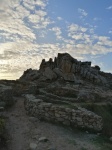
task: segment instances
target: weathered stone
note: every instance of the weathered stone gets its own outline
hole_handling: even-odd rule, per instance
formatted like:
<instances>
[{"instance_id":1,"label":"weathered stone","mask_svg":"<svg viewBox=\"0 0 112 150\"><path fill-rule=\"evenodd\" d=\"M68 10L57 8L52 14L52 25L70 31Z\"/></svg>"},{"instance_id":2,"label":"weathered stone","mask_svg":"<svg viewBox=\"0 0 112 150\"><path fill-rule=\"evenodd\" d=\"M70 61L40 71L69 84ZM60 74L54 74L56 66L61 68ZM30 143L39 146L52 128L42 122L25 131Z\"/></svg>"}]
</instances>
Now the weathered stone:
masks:
<instances>
[{"instance_id":1,"label":"weathered stone","mask_svg":"<svg viewBox=\"0 0 112 150\"><path fill-rule=\"evenodd\" d=\"M3 111L4 109L4 107L0 107L0 111Z\"/></svg>"},{"instance_id":2,"label":"weathered stone","mask_svg":"<svg viewBox=\"0 0 112 150\"><path fill-rule=\"evenodd\" d=\"M54 106L49 103L47 103L42 101L41 100L39 104L34 102L36 101L36 99L35 97L26 95L25 109L29 112L27 113L38 118L49 121L55 122L59 122L65 125L69 126L73 125L72 126L76 127L76 124L78 127L92 129L98 131L102 130L103 123L102 122L102 118L94 113L83 108L79 107L73 108L75 109L67 108L62 106L54 105ZM29 99L30 97L31 99L31 100Z\"/></svg>"},{"instance_id":3,"label":"weathered stone","mask_svg":"<svg viewBox=\"0 0 112 150\"><path fill-rule=\"evenodd\" d=\"M5 86L7 85L0 84L0 100L1 106L3 103L3 107L8 106L12 106L14 103L15 102L13 96L13 90L11 86Z\"/></svg>"},{"instance_id":4,"label":"weathered stone","mask_svg":"<svg viewBox=\"0 0 112 150\"><path fill-rule=\"evenodd\" d=\"M49 140L45 137L40 137L38 141L41 142L47 142Z\"/></svg>"},{"instance_id":5,"label":"weathered stone","mask_svg":"<svg viewBox=\"0 0 112 150\"><path fill-rule=\"evenodd\" d=\"M46 150L56 150L56 148L54 147L50 147Z\"/></svg>"},{"instance_id":6,"label":"weathered stone","mask_svg":"<svg viewBox=\"0 0 112 150\"><path fill-rule=\"evenodd\" d=\"M55 72L57 76L60 77L64 77L64 73L62 72L63 71L58 68L54 68L53 70L54 74Z\"/></svg>"},{"instance_id":7,"label":"weathered stone","mask_svg":"<svg viewBox=\"0 0 112 150\"><path fill-rule=\"evenodd\" d=\"M43 59L40 65L40 69L39 70L35 70L29 69L26 71L24 73L20 79L21 80L28 80L32 81L36 80L41 81L46 81L47 79L52 80L56 80L58 78L62 77L62 79L64 78L66 80L74 82L74 78L73 75L65 75L68 74L75 74L79 76L84 80L89 80L91 82L104 84L106 85L107 83L106 77L102 75L104 74L100 72L100 68L99 66L91 67L91 62L82 62L75 59L67 53L62 53L64 54L59 53L57 57L55 57L54 62L51 57L49 60L50 61L45 61L45 59Z\"/></svg>"},{"instance_id":8,"label":"weathered stone","mask_svg":"<svg viewBox=\"0 0 112 150\"><path fill-rule=\"evenodd\" d=\"M37 144L35 143L30 143L30 150L36 150L37 146Z\"/></svg>"},{"instance_id":9,"label":"weathered stone","mask_svg":"<svg viewBox=\"0 0 112 150\"><path fill-rule=\"evenodd\" d=\"M61 68L64 73L70 73L71 72L72 62L70 62L68 57L67 56L63 57L63 58L61 62Z\"/></svg>"},{"instance_id":10,"label":"weathered stone","mask_svg":"<svg viewBox=\"0 0 112 150\"><path fill-rule=\"evenodd\" d=\"M111 136L109 140L112 142L112 138Z\"/></svg>"},{"instance_id":11,"label":"weathered stone","mask_svg":"<svg viewBox=\"0 0 112 150\"><path fill-rule=\"evenodd\" d=\"M74 82L76 79L74 74L72 73L67 73L69 74L64 74L64 80L66 81L70 81Z\"/></svg>"},{"instance_id":12,"label":"weathered stone","mask_svg":"<svg viewBox=\"0 0 112 150\"><path fill-rule=\"evenodd\" d=\"M46 68L45 69L45 70L43 74L43 76L44 76L48 79L52 80L57 78L57 75L48 67Z\"/></svg>"}]
</instances>

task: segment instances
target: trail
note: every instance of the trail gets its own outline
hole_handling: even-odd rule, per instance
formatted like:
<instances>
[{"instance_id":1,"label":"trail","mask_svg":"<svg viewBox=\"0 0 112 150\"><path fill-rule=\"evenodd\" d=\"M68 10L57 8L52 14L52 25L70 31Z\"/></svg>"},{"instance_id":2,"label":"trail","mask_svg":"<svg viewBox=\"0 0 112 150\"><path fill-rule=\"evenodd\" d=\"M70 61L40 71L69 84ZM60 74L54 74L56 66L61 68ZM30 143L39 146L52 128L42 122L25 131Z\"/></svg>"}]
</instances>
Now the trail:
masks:
<instances>
[{"instance_id":1,"label":"trail","mask_svg":"<svg viewBox=\"0 0 112 150\"><path fill-rule=\"evenodd\" d=\"M38 147L34 150L69 150L80 150L85 148L87 150L101 150L100 147L98 147L92 143L91 144L91 139L95 138L96 136L97 135L84 133L78 131L74 132L73 130L69 129L59 126L45 122L42 122L35 118L27 116L24 107L24 99L20 97L21 98L17 98L17 101L14 106L5 112L5 116L7 117L7 121L6 126L10 139L8 143L8 149L6 150L30 150L30 143L35 143L37 146ZM39 142L39 138L42 138L40 137L45 137L49 140L46 142Z\"/></svg>"},{"instance_id":2,"label":"trail","mask_svg":"<svg viewBox=\"0 0 112 150\"><path fill-rule=\"evenodd\" d=\"M23 105L24 101L23 98L19 98L14 106L9 110L8 109L7 115L8 119L7 124L7 129L9 133L10 137L10 141L8 147L9 150L24 150L28 147L29 141L29 134L31 126L29 125L31 125L29 121L28 117L25 112L24 107L24 103Z\"/></svg>"}]
</instances>

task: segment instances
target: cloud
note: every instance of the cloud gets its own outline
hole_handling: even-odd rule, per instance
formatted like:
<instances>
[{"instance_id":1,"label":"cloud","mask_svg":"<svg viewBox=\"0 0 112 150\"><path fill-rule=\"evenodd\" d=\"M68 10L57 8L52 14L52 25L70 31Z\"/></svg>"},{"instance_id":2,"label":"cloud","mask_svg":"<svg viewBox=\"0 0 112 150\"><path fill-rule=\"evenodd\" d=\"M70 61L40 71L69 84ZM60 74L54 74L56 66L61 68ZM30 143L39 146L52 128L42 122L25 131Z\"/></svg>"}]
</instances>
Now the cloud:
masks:
<instances>
[{"instance_id":1,"label":"cloud","mask_svg":"<svg viewBox=\"0 0 112 150\"><path fill-rule=\"evenodd\" d=\"M88 14L84 9L78 8L78 12L79 12L81 16L80 17L82 18L87 16Z\"/></svg>"},{"instance_id":2,"label":"cloud","mask_svg":"<svg viewBox=\"0 0 112 150\"><path fill-rule=\"evenodd\" d=\"M57 39L62 39L61 33L62 34L61 28L57 27L53 27L53 28L49 30L52 31L55 33Z\"/></svg>"},{"instance_id":3,"label":"cloud","mask_svg":"<svg viewBox=\"0 0 112 150\"><path fill-rule=\"evenodd\" d=\"M72 24L68 26L68 31L70 31L70 33L79 32L86 32L87 30L87 28L85 28L81 26L80 26L77 24Z\"/></svg>"},{"instance_id":4,"label":"cloud","mask_svg":"<svg viewBox=\"0 0 112 150\"><path fill-rule=\"evenodd\" d=\"M95 21L101 21L103 19L96 17L92 19Z\"/></svg>"},{"instance_id":5,"label":"cloud","mask_svg":"<svg viewBox=\"0 0 112 150\"><path fill-rule=\"evenodd\" d=\"M58 17L56 18L60 21L64 19L62 17Z\"/></svg>"},{"instance_id":6,"label":"cloud","mask_svg":"<svg viewBox=\"0 0 112 150\"><path fill-rule=\"evenodd\" d=\"M111 31L110 29L109 34L112 34L112 30Z\"/></svg>"},{"instance_id":7,"label":"cloud","mask_svg":"<svg viewBox=\"0 0 112 150\"><path fill-rule=\"evenodd\" d=\"M111 10L112 9L112 5L108 7L105 9Z\"/></svg>"},{"instance_id":8,"label":"cloud","mask_svg":"<svg viewBox=\"0 0 112 150\"><path fill-rule=\"evenodd\" d=\"M77 24L72 24L68 26L68 37L71 38L71 41L74 41L69 44L64 45L66 50L67 48L72 51L75 50L75 54L77 55L78 54L89 55L87 54L92 55L93 55L93 56L101 54L105 54L109 52L112 52L112 42L110 38L111 37L104 36L94 35L96 34L92 33L90 29L88 28L90 27L87 28L80 26Z\"/></svg>"}]
</instances>

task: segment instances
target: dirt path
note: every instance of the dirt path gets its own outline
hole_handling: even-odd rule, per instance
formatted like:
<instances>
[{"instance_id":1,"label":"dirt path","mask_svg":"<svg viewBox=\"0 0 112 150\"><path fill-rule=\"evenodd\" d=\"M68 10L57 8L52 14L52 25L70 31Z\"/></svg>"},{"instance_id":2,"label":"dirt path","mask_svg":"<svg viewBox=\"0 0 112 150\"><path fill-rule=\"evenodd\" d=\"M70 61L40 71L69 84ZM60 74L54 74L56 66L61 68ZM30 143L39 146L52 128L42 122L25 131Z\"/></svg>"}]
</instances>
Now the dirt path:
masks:
<instances>
[{"instance_id":1,"label":"dirt path","mask_svg":"<svg viewBox=\"0 0 112 150\"><path fill-rule=\"evenodd\" d=\"M100 150L100 148L95 146L96 145L92 144L91 139L95 138L97 136L93 134L82 133L78 131L79 132L75 132L69 129L55 125L48 123L44 122L40 122L38 119L31 117L27 116L24 109L24 99L22 98L18 98L16 104L11 109L6 112L6 116L8 117L7 122L7 127L9 134L11 138L8 145L8 150L29 150L30 148L30 143L35 143L37 146L36 150L81 150L85 148L85 150ZM42 138L40 137L45 137L49 140L46 142L39 142L39 138Z\"/></svg>"},{"instance_id":2,"label":"dirt path","mask_svg":"<svg viewBox=\"0 0 112 150\"><path fill-rule=\"evenodd\" d=\"M8 129L11 140L11 143L10 141L8 148L9 146L9 150L25 150L27 147L29 143L28 144L29 140L29 136L28 136L31 124L30 123L28 117L25 112L23 102L23 98L19 98L16 103L14 107L10 109L7 113L7 117L9 118L7 122L7 129Z\"/></svg>"}]
</instances>

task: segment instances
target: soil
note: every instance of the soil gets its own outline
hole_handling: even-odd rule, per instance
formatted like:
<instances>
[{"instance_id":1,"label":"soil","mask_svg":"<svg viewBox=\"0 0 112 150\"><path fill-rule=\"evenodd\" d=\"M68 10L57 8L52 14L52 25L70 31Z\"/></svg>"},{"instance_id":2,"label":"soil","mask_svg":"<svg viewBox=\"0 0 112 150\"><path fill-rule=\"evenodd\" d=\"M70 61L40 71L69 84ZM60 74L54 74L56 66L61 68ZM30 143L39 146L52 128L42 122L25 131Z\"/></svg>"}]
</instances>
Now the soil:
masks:
<instances>
[{"instance_id":1,"label":"soil","mask_svg":"<svg viewBox=\"0 0 112 150\"><path fill-rule=\"evenodd\" d=\"M16 98L16 104L10 109L9 109L5 112L4 113L5 117L7 117L6 126L9 136L9 139L7 143L7 150L30 150L30 143L34 143L37 144L37 148L34 150L102 150L100 146L95 145L92 141L99 135L95 134L91 134L87 132L88 131L82 132L77 130L73 130L69 128L61 127L63 126L56 125L38 120L38 119L33 117L27 116L24 107L24 98L20 97L18 98ZM39 141L39 137L40 139L42 137L46 137L48 140L45 142Z\"/></svg>"}]
</instances>

